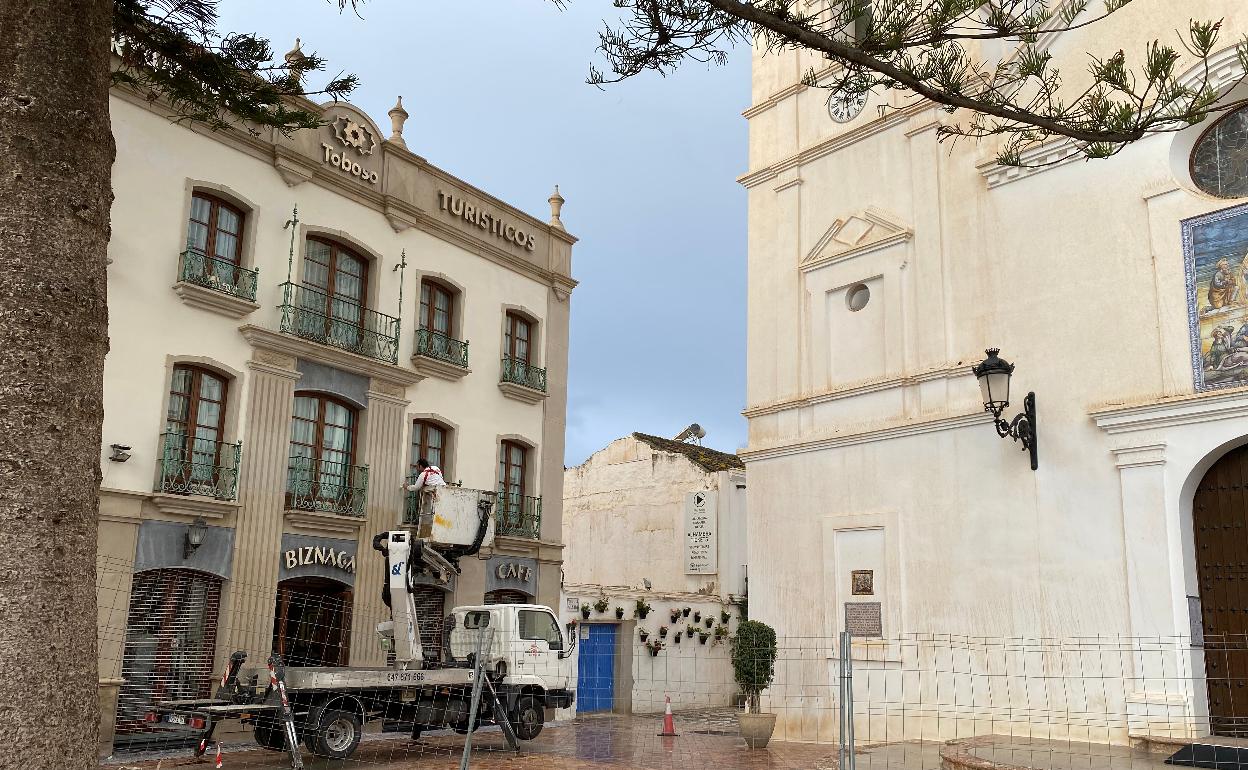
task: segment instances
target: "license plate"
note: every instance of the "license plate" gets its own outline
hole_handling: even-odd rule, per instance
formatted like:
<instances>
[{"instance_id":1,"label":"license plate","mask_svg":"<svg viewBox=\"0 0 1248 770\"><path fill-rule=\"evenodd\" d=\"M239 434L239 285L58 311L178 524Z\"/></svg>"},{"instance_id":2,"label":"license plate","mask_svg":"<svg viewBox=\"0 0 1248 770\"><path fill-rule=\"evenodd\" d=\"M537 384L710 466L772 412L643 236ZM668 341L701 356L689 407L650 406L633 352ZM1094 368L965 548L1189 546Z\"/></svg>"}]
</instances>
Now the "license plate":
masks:
<instances>
[{"instance_id":1,"label":"license plate","mask_svg":"<svg viewBox=\"0 0 1248 770\"><path fill-rule=\"evenodd\" d=\"M169 724L183 725L187 725L187 717L176 714L169 714L165 716L165 722Z\"/></svg>"}]
</instances>

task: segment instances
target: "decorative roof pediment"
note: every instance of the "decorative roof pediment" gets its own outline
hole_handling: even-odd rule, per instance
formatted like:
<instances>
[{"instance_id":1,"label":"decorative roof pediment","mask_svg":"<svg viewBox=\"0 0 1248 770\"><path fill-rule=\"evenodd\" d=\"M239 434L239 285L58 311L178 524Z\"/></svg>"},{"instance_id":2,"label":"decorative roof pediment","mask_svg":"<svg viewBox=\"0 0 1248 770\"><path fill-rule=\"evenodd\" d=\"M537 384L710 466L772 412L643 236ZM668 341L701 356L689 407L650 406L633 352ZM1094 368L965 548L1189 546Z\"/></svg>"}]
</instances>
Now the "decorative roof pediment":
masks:
<instances>
[{"instance_id":1,"label":"decorative roof pediment","mask_svg":"<svg viewBox=\"0 0 1248 770\"><path fill-rule=\"evenodd\" d=\"M913 235L913 231L893 215L873 207L869 207L864 211L838 218L819 240L801 262L801 269L806 270L857 256L909 240Z\"/></svg>"}]
</instances>

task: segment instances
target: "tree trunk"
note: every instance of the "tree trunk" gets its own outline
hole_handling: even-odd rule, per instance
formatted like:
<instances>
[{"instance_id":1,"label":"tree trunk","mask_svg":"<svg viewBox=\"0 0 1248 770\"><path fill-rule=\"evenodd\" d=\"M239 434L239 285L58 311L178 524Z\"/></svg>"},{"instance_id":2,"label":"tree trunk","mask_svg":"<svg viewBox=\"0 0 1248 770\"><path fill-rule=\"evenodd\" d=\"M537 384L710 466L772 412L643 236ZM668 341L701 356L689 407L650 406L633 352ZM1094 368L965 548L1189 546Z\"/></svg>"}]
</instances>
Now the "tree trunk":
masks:
<instances>
[{"instance_id":1,"label":"tree trunk","mask_svg":"<svg viewBox=\"0 0 1248 770\"><path fill-rule=\"evenodd\" d=\"M4 735L0 767L75 770L95 767L98 720L95 568L101 443L103 362L107 350L106 257L109 238L110 174L114 153L108 110L111 0L0 0L0 273L0 555L0 721Z\"/></svg>"}]
</instances>

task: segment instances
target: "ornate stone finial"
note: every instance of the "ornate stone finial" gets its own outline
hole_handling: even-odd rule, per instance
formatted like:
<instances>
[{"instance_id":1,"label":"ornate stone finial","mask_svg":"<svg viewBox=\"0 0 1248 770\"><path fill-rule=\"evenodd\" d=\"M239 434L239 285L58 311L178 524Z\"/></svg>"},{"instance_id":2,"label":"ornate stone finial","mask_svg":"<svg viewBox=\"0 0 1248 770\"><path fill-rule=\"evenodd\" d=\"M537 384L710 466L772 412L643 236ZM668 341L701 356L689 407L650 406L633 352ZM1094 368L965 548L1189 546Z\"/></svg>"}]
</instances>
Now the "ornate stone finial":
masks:
<instances>
[{"instance_id":1,"label":"ornate stone finial","mask_svg":"<svg viewBox=\"0 0 1248 770\"><path fill-rule=\"evenodd\" d=\"M559 186L556 184L553 194L548 200L551 207L551 219L549 224L562 230L565 229L560 217L562 207L565 202L559 191Z\"/></svg>"},{"instance_id":2,"label":"ornate stone finial","mask_svg":"<svg viewBox=\"0 0 1248 770\"><path fill-rule=\"evenodd\" d=\"M389 140L403 146L407 146L402 136L404 125L410 114L403 108L401 96L399 96L395 106L387 113L391 119L392 123L392 134L389 138Z\"/></svg>"},{"instance_id":3,"label":"ornate stone finial","mask_svg":"<svg viewBox=\"0 0 1248 770\"><path fill-rule=\"evenodd\" d=\"M294 47L283 56L286 66L291 69L291 73L297 80L302 81L302 74L297 70L297 66L305 57L301 50L301 38L296 38Z\"/></svg>"}]
</instances>

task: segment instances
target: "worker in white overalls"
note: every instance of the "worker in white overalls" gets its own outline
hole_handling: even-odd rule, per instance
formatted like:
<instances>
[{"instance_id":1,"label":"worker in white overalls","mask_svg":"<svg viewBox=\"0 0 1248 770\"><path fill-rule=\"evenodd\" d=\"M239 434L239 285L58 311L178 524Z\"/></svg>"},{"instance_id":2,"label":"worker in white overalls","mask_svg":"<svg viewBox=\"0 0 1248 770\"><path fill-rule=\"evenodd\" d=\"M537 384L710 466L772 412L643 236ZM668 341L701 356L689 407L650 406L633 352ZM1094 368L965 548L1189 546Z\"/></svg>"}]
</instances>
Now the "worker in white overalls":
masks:
<instances>
[{"instance_id":1,"label":"worker in white overalls","mask_svg":"<svg viewBox=\"0 0 1248 770\"><path fill-rule=\"evenodd\" d=\"M431 465L425 458L420 458L417 463L418 473L414 482L410 484L404 484L405 489L410 492L420 492L420 504L418 509L420 513L426 513L432 510L433 503L436 498L438 488L446 486L441 470L437 466Z\"/></svg>"}]
</instances>

